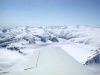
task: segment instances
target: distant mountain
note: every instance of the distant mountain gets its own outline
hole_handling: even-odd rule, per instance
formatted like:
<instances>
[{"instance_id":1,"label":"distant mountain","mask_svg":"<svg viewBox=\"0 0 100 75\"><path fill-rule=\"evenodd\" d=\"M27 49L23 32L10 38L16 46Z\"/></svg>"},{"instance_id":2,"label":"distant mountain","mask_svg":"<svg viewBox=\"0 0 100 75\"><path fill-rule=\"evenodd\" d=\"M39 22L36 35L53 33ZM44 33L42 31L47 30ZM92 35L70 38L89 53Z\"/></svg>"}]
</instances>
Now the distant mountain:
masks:
<instances>
[{"instance_id":1,"label":"distant mountain","mask_svg":"<svg viewBox=\"0 0 100 75\"><path fill-rule=\"evenodd\" d=\"M61 39L68 40L77 44L81 44L93 46L97 48L99 48L100 46L100 28L96 28L85 26L78 25L76 26L51 26L45 27L47 26L43 27L28 27L30 26L23 27L7 28L0 28L0 47L9 48L7 49L16 50L16 49L17 48L18 48L17 50L20 50L20 48L24 48L26 45L35 44L41 43L45 43L62 42L58 39ZM13 47L17 47L15 48Z\"/></svg>"}]
</instances>

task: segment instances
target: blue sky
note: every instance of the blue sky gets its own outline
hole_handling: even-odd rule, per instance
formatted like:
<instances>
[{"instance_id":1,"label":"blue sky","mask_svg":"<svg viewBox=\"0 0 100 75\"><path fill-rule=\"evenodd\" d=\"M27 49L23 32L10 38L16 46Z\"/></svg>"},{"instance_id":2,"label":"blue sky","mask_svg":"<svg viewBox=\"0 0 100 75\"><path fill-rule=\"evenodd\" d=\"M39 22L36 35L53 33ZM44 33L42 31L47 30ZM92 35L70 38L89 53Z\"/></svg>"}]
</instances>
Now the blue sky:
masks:
<instances>
[{"instance_id":1,"label":"blue sky","mask_svg":"<svg viewBox=\"0 0 100 75\"><path fill-rule=\"evenodd\" d=\"M56 25L54 26L59 25L65 26L74 25L87 25L91 26L100 27L100 0L0 0L0 26L51 26Z\"/></svg>"}]
</instances>

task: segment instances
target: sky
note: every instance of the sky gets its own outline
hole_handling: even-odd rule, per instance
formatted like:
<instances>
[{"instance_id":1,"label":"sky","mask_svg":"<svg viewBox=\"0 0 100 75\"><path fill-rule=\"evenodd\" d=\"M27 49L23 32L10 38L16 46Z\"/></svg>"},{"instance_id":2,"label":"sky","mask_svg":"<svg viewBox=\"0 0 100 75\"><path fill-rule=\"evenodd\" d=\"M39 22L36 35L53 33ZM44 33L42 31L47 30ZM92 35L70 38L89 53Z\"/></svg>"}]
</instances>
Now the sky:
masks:
<instances>
[{"instance_id":1,"label":"sky","mask_svg":"<svg viewBox=\"0 0 100 75\"><path fill-rule=\"evenodd\" d=\"M96 27L100 27L100 0L0 0L0 26L58 26L56 25L62 26L79 25L86 25Z\"/></svg>"}]
</instances>

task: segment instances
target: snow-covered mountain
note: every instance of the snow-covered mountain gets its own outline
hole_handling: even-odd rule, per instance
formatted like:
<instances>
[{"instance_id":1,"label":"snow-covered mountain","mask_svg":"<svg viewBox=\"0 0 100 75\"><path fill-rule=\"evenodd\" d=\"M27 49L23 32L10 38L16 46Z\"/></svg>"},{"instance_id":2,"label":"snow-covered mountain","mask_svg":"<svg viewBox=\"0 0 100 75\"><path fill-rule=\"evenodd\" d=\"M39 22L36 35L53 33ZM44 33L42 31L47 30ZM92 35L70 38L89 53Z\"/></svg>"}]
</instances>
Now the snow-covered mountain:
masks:
<instances>
[{"instance_id":1,"label":"snow-covered mountain","mask_svg":"<svg viewBox=\"0 0 100 75\"><path fill-rule=\"evenodd\" d=\"M8 47L8 46L16 44L20 42L20 45L21 43L23 48L23 44L37 44L38 42L45 43L50 42L48 43L53 42L60 42L59 38L62 39L69 40L75 43L80 44L88 45L93 46L96 48L99 48L100 46L100 28L96 28L84 26L71 26L67 27L61 26L52 26L48 27L21 27L11 28L7 29L3 28L0 30L0 47Z\"/></svg>"},{"instance_id":2,"label":"snow-covered mountain","mask_svg":"<svg viewBox=\"0 0 100 75\"><path fill-rule=\"evenodd\" d=\"M20 51L20 49L26 47L24 46L32 44L47 43L59 42L63 41L59 39L61 39L68 40L77 44L85 48L87 48L93 50L100 48L100 28L96 28L85 26L81 26L77 25L79 26L68 26L70 27L64 26L57 26L41 27L27 27L29 26L24 27L8 28L0 28L0 47L3 47L11 50L15 50Z\"/></svg>"},{"instance_id":3,"label":"snow-covered mountain","mask_svg":"<svg viewBox=\"0 0 100 75\"><path fill-rule=\"evenodd\" d=\"M99 64L100 62L100 48L96 49L98 50L93 50L87 58L86 61L83 62L84 65L95 64L93 63Z\"/></svg>"},{"instance_id":4,"label":"snow-covered mountain","mask_svg":"<svg viewBox=\"0 0 100 75\"><path fill-rule=\"evenodd\" d=\"M77 60L81 63L87 65L91 65L92 63L99 64L100 62L100 28L96 28L85 26L81 26L77 25L79 26L59 26L37 27L28 27L30 26L22 27L8 28L4 28L0 27L0 47L2 54L2 58L1 56L0 60L4 58L3 53L5 56L5 53L10 55L10 52L13 54L14 53L10 51L13 51L14 51L15 54L17 52L19 57L20 59L20 56L19 54L25 55L32 54L33 47L34 48L39 48L48 45L55 45L60 47ZM8 57L8 58L12 60L12 58L13 57ZM15 58L15 59L13 60L15 63L15 60L19 60ZM24 57L22 56L21 56L22 59ZM12 63L14 62L9 62ZM2 50L3 48L3 52ZM7 49L7 53L6 51ZM8 59L7 60L8 62ZM2 63L1 64L2 66Z\"/></svg>"},{"instance_id":5,"label":"snow-covered mountain","mask_svg":"<svg viewBox=\"0 0 100 75\"><path fill-rule=\"evenodd\" d=\"M96 28L85 26L81 26L77 25L79 26L57 26L41 27L27 27L29 26L23 27L7 28L0 28L0 47L6 48L11 50L15 50L20 52L20 49L22 49L26 47L27 46L34 44L40 44L40 43L42 44L47 43L62 42L63 39L69 41L70 41L82 47L87 49L94 50L94 51L99 48L100 48L100 28ZM98 57L98 54L97 55Z\"/></svg>"}]
</instances>

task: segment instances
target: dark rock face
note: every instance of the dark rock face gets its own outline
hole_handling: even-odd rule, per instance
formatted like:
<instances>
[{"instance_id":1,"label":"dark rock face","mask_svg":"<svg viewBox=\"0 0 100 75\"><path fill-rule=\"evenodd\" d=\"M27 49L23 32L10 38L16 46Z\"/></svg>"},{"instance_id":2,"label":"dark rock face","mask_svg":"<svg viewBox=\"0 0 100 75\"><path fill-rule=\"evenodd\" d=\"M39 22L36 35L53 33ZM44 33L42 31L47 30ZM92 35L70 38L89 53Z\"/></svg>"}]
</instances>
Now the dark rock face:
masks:
<instances>
[{"instance_id":1,"label":"dark rock face","mask_svg":"<svg viewBox=\"0 0 100 75\"><path fill-rule=\"evenodd\" d=\"M35 44L35 38L33 37L34 38L24 37L22 38L30 43L28 44Z\"/></svg>"},{"instance_id":2,"label":"dark rock face","mask_svg":"<svg viewBox=\"0 0 100 75\"><path fill-rule=\"evenodd\" d=\"M0 47L5 47L9 45L9 42L5 42L5 43L0 44Z\"/></svg>"},{"instance_id":3,"label":"dark rock face","mask_svg":"<svg viewBox=\"0 0 100 75\"><path fill-rule=\"evenodd\" d=\"M1 40L0 43L0 47L5 47L14 42L14 40L15 42L14 37L10 37L12 38L8 38L4 40Z\"/></svg>"},{"instance_id":4,"label":"dark rock face","mask_svg":"<svg viewBox=\"0 0 100 75\"><path fill-rule=\"evenodd\" d=\"M100 62L100 54L99 54L95 56L94 57L87 61L86 62L85 64L88 65L94 63L99 64Z\"/></svg>"},{"instance_id":5,"label":"dark rock face","mask_svg":"<svg viewBox=\"0 0 100 75\"><path fill-rule=\"evenodd\" d=\"M10 47L6 49L14 51L16 51L20 53L21 54L25 55L20 49L22 48L16 47Z\"/></svg>"},{"instance_id":6,"label":"dark rock face","mask_svg":"<svg viewBox=\"0 0 100 75\"><path fill-rule=\"evenodd\" d=\"M34 38L30 38L29 40L28 38L29 43L31 44L35 44L35 39Z\"/></svg>"},{"instance_id":7,"label":"dark rock face","mask_svg":"<svg viewBox=\"0 0 100 75\"><path fill-rule=\"evenodd\" d=\"M10 47L8 48L7 49L19 51L21 49L17 47Z\"/></svg>"},{"instance_id":8,"label":"dark rock face","mask_svg":"<svg viewBox=\"0 0 100 75\"><path fill-rule=\"evenodd\" d=\"M57 38L55 37L54 37L50 39L52 40L50 41L55 42L59 42Z\"/></svg>"},{"instance_id":9,"label":"dark rock face","mask_svg":"<svg viewBox=\"0 0 100 75\"><path fill-rule=\"evenodd\" d=\"M45 37L41 37L41 41L44 42L46 42L47 41Z\"/></svg>"},{"instance_id":10,"label":"dark rock face","mask_svg":"<svg viewBox=\"0 0 100 75\"><path fill-rule=\"evenodd\" d=\"M3 29L2 32L5 33L7 32L7 29Z\"/></svg>"},{"instance_id":11,"label":"dark rock face","mask_svg":"<svg viewBox=\"0 0 100 75\"><path fill-rule=\"evenodd\" d=\"M42 42L47 42L47 38L45 37L43 37L39 35L33 35L41 39Z\"/></svg>"},{"instance_id":12,"label":"dark rock face","mask_svg":"<svg viewBox=\"0 0 100 75\"><path fill-rule=\"evenodd\" d=\"M85 63L85 65L89 65L95 63L96 64L100 64L100 49L95 50L95 53L91 56L87 57L89 58Z\"/></svg>"}]
</instances>

